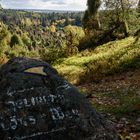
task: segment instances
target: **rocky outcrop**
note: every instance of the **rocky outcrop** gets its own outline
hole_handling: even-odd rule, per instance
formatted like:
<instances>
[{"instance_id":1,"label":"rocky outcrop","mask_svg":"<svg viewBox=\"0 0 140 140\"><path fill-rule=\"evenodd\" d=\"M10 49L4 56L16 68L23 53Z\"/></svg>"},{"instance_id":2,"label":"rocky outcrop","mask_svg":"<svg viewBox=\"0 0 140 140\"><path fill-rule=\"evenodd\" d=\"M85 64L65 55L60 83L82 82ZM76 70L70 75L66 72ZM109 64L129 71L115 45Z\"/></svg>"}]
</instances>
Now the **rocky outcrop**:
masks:
<instances>
[{"instance_id":1,"label":"rocky outcrop","mask_svg":"<svg viewBox=\"0 0 140 140\"><path fill-rule=\"evenodd\" d=\"M92 106L84 96L73 86L65 80L58 75L57 71L53 68L47 63L39 60L24 58L14 58L6 64L1 67L0 72L0 139L3 140L67 140L117 140L120 138L118 136L107 120L102 117L99 113L95 111Z\"/></svg>"}]
</instances>

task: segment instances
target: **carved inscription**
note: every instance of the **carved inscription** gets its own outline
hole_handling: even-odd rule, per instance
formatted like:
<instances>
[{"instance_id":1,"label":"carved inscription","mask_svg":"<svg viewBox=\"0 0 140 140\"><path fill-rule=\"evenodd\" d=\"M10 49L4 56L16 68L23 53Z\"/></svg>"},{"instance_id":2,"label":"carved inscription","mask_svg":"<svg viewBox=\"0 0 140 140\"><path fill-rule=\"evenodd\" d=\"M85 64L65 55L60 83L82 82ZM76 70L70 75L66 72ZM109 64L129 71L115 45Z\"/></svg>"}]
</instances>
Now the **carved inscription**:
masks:
<instances>
[{"instance_id":1,"label":"carved inscription","mask_svg":"<svg viewBox=\"0 0 140 140\"><path fill-rule=\"evenodd\" d=\"M48 129L49 127L47 123L48 121L52 121L53 126L59 122L59 123L66 120L66 119L71 120L73 120L73 117L77 116L78 118L80 115L79 110L76 108L71 108L65 109L63 108L65 103L65 97L64 95L60 93L55 95L50 92L44 94L43 92L40 94L34 94L35 89L33 88L29 88L31 89L14 90L13 92L10 88L7 93L8 97L8 99L3 102L0 102L0 105L4 105L5 106L5 110L0 112L0 129L7 132L14 131L15 131L20 128L29 128L29 130L35 130L28 133L30 134L24 134L21 136L15 136L14 135L14 139L18 139L20 140L33 137L47 134L63 130L66 128L62 125L60 126L64 128L57 128L59 127ZM70 88L70 86L66 85L57 88L57 90ZM35 128L39 128L44 131L42 132L36 132ZM13 138L9 136L9 140ZM43 130L41 126L45 126L43 128ZM14 98L17 97L18 95L18 98ZM21 94L22 96L19 95Z\"/></svg>"},{"instance_id":2,"label":"carved inscription","mask_svg":"<svg viewBox=\"0 0 140 140\"><path fill-rule=\"evenodd\" d=\"M15 112L19 109L28 108L35 106L46 105L50 106L55 103L60 103L64 101L64 96L62 95L53 95L51 94L47 96L41 96L31 97L27 99L28 98L19 99L15 101L11 101L13 100L9 101L5 102L5 103L10 109L11 110Z\"/></svg>"},{"instance_id":3,"label":"carved inscription","mask_svg":"<svg viewBox=\"0 0 140 140\"><path fill-rule=\"evenodd\" d=\"M0 127L5 131L12 130L16 130L18 126L25 126L26 127L30 125L35 125L36 123L36 118L33 116L27 116L22 118L18 118L15 116L10 116L9 118L5 118L1 117L0 120Z\"/></svg>"}]
</instances>

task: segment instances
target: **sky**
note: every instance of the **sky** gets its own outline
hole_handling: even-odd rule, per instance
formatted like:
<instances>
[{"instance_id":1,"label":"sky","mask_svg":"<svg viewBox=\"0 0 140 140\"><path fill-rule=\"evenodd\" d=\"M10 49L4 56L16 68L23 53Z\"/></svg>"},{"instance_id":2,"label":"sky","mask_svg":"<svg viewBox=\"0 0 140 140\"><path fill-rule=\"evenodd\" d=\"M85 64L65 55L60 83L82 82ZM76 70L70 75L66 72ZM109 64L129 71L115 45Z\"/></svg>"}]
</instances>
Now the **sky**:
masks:
<instances>
[{"instance_id":1,"label":"sky","mask_svg":"<svg viewBox=\"0 0 140 140\"><path fill-rule=\"evenodd\" d=\"M87 9L86 8L86 4L87 0L1 0L1 5L2 3L3 8L14 9L39 9L56 10L75 10L73 11L77 10L79 11Z\"/></svg>"}]
</instances>

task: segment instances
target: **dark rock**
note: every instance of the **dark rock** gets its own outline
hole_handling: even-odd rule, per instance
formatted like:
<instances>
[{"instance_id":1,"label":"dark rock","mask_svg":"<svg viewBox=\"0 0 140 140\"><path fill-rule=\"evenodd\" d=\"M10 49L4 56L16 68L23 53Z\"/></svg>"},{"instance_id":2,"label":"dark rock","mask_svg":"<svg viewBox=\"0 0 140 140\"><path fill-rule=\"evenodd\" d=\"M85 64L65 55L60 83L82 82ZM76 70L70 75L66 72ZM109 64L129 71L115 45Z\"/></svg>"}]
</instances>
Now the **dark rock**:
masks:
<instances>
[{"instance_id":1,"label":"dark rock","mask_svg":"<svg viewBox=\"0 0 140 140\"><path fill-rule=\"evenodd\" d=\"M0 72L0 132L0 140L117 140L119 139L116 133L113 128L111 128L109 123L98 113L92 108L92 106L84 96L73 86L65 80L59 76L56 70L51 67L48 63L41 61L32 59L24 58L14 58L6 64L1 67Z\"/></svg>"}]
</instances>

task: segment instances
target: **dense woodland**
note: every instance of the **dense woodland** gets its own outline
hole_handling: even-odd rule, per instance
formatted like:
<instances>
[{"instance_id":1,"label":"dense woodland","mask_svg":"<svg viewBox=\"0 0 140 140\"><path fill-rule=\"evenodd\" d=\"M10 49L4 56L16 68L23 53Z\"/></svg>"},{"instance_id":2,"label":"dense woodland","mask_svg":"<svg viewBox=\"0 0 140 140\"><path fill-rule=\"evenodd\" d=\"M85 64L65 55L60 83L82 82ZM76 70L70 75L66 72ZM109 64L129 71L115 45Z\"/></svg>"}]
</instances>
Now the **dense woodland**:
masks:
<instances>
[{"instance_id":1,"label":"dense woodland","mask_svg":"<svg viewBox=\"0 0 140 140\"><path fill-rule=\"evenodd\" d=\"M86 94L86 95L97 109L114 122L122 140L139 140L140 134L140 79L140 4L140 0L87 0L87 10L84 12L36 12L24 10L11 10L1 8L0 13L0 64L7 62L7 60L16 56L23 56L45 60L53 65L58 70L60 74L72 83L78 86L81 91Z\"/></svg>"},{"instance_id":2,"label":"dense woodland","mask_svg":"<svg viewBox=\"0 0 140 140\"><path fill-rule=\"evenodd\" d=\"M122 3L118 0L114 1L110 1L104 0L100 1L98 0L91 4L89 0L88 3L88 8L86 12L49 12L43 13L31 12L23 10L5 10L1 8L0 13L1 28L0 41L1 46L0 54L4 59L8 59L15 56L23 56L36 57L41 58L46 61L51 62L59 58L71 56L76 54L80 51L89 48L93 49L97 46L115 40L124 38L130 35L134 35L140 27L140 23L139 16L138 6L132 6L137 3Z\"/></svg>"},{"instance_id":3,"label":"dense woodland","mask_svg":"<svg viewBox=\"0 0 140 140\"><path fill-rule=\"evenodd\" d=\"M1 46L3 46L2 50L1 51L1 55L6 55L7 59L16 56L21 56L38 57L47 60L47 61L54 60L60 57L64 57L68 55L70 55L77 52L77 48L76 47L79 43L80 39L84 36L84 32L82 28L81 27L81 19L83 14L82 12L78 12L54 13L55 12L47 13L37 13L24 11L14 10L6 10L2 9L0 12L1 30ZM70 46L69 48L66 46Z\"/></svg>"}]
</instances>

